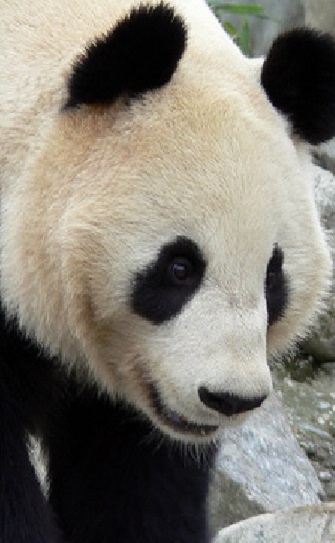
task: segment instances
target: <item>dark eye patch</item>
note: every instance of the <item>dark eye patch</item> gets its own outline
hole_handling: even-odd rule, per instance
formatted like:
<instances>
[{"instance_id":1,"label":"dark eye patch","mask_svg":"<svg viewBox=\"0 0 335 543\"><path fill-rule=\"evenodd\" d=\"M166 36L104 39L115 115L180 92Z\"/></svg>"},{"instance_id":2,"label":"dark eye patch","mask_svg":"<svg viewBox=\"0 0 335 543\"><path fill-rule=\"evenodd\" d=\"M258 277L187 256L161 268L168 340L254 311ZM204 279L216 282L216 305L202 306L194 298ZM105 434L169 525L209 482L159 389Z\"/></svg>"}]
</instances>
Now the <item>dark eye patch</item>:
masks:
<instances>
[{"instance_id":1,"label":"dark eye patch","mask_svg":"<svg viewBox=\"0 0 335 543\"><path fill-rule=\"evenodd\" d=\"M206 263L197 244L185 237L179 236L174 241L163 246L155 260L144 269L136 274L131 297L131 307L135 313L155 324L161 324L177 315L198 289L205 273Z\"/></svg>"},{"instance_id":2,"label":"dark eye patch","mask_svg":"<svg viewBox=\"0 0 335 543\"><path fill-rule=\"evenodd\" d=\"M284 314L288 301L288 282L283 271L284 253L277 245L274 248L272 255L268 263L265 282L265 292L268 316L268 327L278 321Z\"/></svg>"}]
</instances>

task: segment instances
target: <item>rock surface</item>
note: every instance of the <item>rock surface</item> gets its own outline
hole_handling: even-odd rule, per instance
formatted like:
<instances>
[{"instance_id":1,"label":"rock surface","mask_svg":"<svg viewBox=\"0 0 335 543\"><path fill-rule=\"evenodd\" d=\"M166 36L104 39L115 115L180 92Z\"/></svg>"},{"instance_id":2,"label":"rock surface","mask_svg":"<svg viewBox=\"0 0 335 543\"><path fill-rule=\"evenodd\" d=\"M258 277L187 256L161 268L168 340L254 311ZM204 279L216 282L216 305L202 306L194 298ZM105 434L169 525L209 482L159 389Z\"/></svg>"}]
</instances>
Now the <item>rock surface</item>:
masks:
<instances>
[{"instance_id":1,"label":"rock surface","mask_svg":"<svg viewBox=\"0 0 335 543\"><path fill-rule=\"evenodd\" d=\"M335 501L335 386L335 362L322 364L322 366L316 365L314 359L309 356L276 365L274 375L276 389L283 403L286 415L298 441L313 465L326 494L326 501Z\"/></svg>"},{"instance_id":2,"label":"rock surface","mask_svg":"<svg viewBox=\"0 0 335 543\"><path fill-rule=\"evenodd\" d=\"M238 428L224 430L224 432L211 487L209 505L210 520L214 533L221 528L252 516L298 505L312 503L318 503L323 495L323 490L312 465L300 447L285 417L281 403L274 393L269 399L249 416L244 425Z\"/></svg>"},{"instance_id":3,"label":"rock surface","mask_svg":"<svg viewBox=\"0 0 335 543\"><path fill-rule=\"evenodd\" d=\"M333 258L333 273L332 284L328 295L325 301L325 309L317 320L312 332L303 346L303 350L309 355L311 355L319 362L335 361L335 178L331 173L316 166L314 168L314 176L315 196L322 223L326 231Z\"/></svg>"},{"instance_id":4,"label":"rock surface","mask_svg":"<svg viewBox=\"0 0 335 543\"><path fill-rule=\"evenodd\" d=\"M266 18L260 18L252 16L247 17L251 32L253 56L261 56L267 53L273 40L280 32L303 25L306 25L317 28L327 32L334 33L335 23L335 13L334 0L259 0L256 2L251 2L263 7L263 12ZM231 22L239 31L245 19L241 16L235 16L222 12L222 19ZM234 4L247 4L246 0L234 0Z\"/></svg>"},{"instance_id":5,"label":"rock surface","mask_svg":"<svg viewBox=\"0 0 335 543\"><path fill-rule=\"evenodd\" d=\"M316 153L319 161L320 165L327 170L330 170L335 176L335 141L334 139L329 142L320 146ZM334 10L335 12L335 5Z\"/></svg>"},{"instance_id":6,"label":"rock surface","mask_svg":"<svg viewBox=\"0 0 335 543\"><path fill-rule=\"evenodd\" d=\"M305 18L306 24L316 27L328 32L334 33L335 23L335 13L334 0L302 0L305 7Z\"/></svg>"},{"instance_id":7,"label":"rock surface","mask_svg":"<svg viewBox=\"0 0 335 543\"><path fill-rule=\"evenodd\" d=\"M263 7L263 12L267 19L264 19L252 16L247 17L248 23L250 27L251 35L251 42L252 56L262 56L267 52L274 38L283 30L295 27L300 26L304 23L304 7L301 0L259 0L250 4L254 3ZM235 16L222 12L222 20L231 22L239 32L244 21L244 17L239 15ZM234 0L233 4L249 4L244 0Z\"/></svg>"},{"instance_id":8,"label":"rock surface","mask_svg":"<svg viewBox=\"0 0 335 543\"><path fill-rule=\"evenodd\" d=\"M215 539L213 543L334 543L335 539L335 503L294 508L290 510L271 514L262 515L252 518L229 527L221 531Z\"/></svg>"}]
</instances>

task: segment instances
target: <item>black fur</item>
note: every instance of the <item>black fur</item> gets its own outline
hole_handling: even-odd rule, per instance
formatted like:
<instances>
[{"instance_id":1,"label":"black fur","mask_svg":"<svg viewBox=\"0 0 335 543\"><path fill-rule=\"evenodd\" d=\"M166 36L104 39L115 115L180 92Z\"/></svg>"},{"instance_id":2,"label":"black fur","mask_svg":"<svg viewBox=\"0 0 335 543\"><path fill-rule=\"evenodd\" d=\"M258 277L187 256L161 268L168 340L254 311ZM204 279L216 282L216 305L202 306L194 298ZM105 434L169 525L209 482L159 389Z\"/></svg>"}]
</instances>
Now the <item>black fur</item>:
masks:
<instances>
[{"instance_id":1,"label":"black fur","mask_svg":"<svg viewBox=\"0 0 335 543\"><path fill-rule=\"evenodd\" d=\"M64 403L62 417L55 420L49 427L50 469L51 486L50 491L50 501L58 517L67 542L74 543L207 543L209 539L207 527L206 502L210 467L212 462L214 449L208 451L208 458L205 464L191 458L178 446L173 447L160 436L152 433L152 426L129 407L121 404L113 404L106 398L98 397L94 390L79 390L75 383L69 390L68 401Z\"/></svg>"},{"instance_id":2,"label":"black fur","mask_svg":"<svg viewBox=\"0 0 335 543\"><path fill-rule=\"evenodd\" d=\"M197 245L190 239L180 236L174 241L163 246L156 260L145 269L136 275L131 301L131 305L134 312L155 324L160 324L172 318L178 314L200 286L206 267L205 261ZM189 273L186 279L179 280L173 277L172 269L175 265L185 266Z\"/></svg>"},{"instance_id":3,"label":"black fur","mask_svg":"<svg viewBox=\"0 0 335 543\"><path fill-rule=\"evenodd\" d=\"M64 532L65 543L208 543L206 502L210 467L215 453L214 449L207 450L207 462L199 463L177 446L173 446L152 430L151 424L129 407L112 403L109 399L99 396L95 390L83 388L62 373L56 361L46 359L39 350L23 338L13 322L9 328L5 323L4 314L0 314L0 543L60 543L59 530ZM58 522L56 527L51 509L44 497L28 456L26 435L28 431L40 436L50 455L50 502Z\"/></svg>"},{"instance_id":4,"label":"black fur","mask_svg":"<svg viewBox=\"0 0 335 543\"><path fill-rule=\"evenodd\" d=\"M335 135L335 40L330 35L324 34L308 28L302 28L290 31L278 37L274 42L264 63L261 78L262 84L272 104L289 118L296 133L309 143L316 144L329 140Z\"/></svg>"},{"instance_id":5,"label":"black fur","mask_svg":"<svg viewBox=\"0 0 335 543\"><path fill-rule=\"evenodd\" d=\"M275 246L272 256L268 263L265 284L265 289L268 317L268 326L270 326L282 318L288 303L289 294L288 281L284 273L283 269L284 255L282 250L277 246Z\"/></svg>"},{"instance_id":6,"label":"black fur","mask_svg":"<svg viewBox=\"0 0 335 543\"><path fill-rule=\"evenodd\" d=\"M0 309L0 543L55 543L60 541L57 528L53 520L51 512L42 492L29 458L27 446L27 431L38 432L43 426L44 416L48 405L52 404L55 393L53 371L50 364L45 363L37 349L31 346L17 331L15 325L7 326L2 312Z\"/></svg>"},{"instance_id":7,"label":"black fur","mask_svg":"<svg viewBox=\"0 0 335 543\"><path fill-rule=\"evenodd\" d=\"M163 3L153 7L144 5L132 10L130 14L105 36L98 39L88 47L85 54L75 65L68 84L68 99L66 107L73 107L82 104L96 104L111 103L122 94L134 95L158 88L168 83L175 71L186 46L186 31L184 23L180 17L176 15L173 9Z\"/></svg>"}]
</instances>

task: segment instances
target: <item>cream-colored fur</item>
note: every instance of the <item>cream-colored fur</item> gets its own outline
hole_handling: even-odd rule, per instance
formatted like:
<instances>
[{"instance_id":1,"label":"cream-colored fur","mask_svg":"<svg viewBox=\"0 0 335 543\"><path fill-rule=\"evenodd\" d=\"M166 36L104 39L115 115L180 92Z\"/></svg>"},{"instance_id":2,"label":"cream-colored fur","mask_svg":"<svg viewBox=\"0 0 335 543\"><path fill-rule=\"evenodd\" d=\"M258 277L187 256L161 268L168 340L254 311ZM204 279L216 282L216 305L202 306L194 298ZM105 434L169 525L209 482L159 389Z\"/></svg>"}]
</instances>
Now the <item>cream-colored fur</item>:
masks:
<instances>
[{"instance_id":1,"label":"cream-colored fur","mask_svg":"<svg viewBox=\"0 0 335 543\"><path fill-rule=\"evenodd\" d=\"M259 83L260 63L246 59L221 28L203 0L169 0L186 22L189 36L187 49L170 83L126 108L121 101L109 107L85 107L69 112L60 111L66 99L66 83L74 61L88 43L111 28L130 8L141 3L136 0L0 0L1 296L9 314L17 316L25 330L66 363L92 375L104 389L129 400L162 426L149 404L144 380L156 383L166 404L192 422L209 425L222 422L220 416L200 403L197 391L200 385L249 397L267 394L272 387L266 358L292 345L297 336L303 336L313 316L328 280L330 260L314 205L309 170L309 158L303 144L292 141L288 124L271 106ZM182 234L198 243L208 262L203 286L177 317L159 327L130 312L129 299L133 275L154 259L162 245ZM290 281L289 305L284 318L267 331L264 285L267 264L275 242L285 251L285 271Z\"/></svg>"}]
</instances>

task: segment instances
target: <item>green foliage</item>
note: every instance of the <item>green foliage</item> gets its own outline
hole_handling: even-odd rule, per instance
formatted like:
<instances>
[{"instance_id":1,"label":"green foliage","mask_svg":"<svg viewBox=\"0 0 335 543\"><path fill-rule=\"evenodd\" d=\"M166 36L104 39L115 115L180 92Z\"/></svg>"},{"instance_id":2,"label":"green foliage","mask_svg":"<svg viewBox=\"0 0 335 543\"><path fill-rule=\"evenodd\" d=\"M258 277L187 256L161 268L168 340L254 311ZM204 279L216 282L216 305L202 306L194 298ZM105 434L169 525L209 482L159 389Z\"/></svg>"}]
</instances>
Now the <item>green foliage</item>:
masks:
<instances>
[{"instance_id":1,"label":"green foliage","mask_svg":"<svg viewBox=\"0 0 335 543\"><path fill-rule=\"evenodd\" d=\"M226 31L232 36L243 52L248 56L252 56L252 39L249 22L249 17L252 16L263 19L269 19L264 13L264 9L263 6L256 4L242 4L224 3L220 0L208 0L208 3L217 14L221 21L223 18L223 25ZM226 13L232 15L237 15L242 17L242 22L239 28L235 27L232 23L224 20L224 14Z\"/></svg>"},{"instance_id":2,"label":"green foliage","mask_svg":"<svg viewBox=\"0 0 335 543\"><path fill-rule=\"evenodd\" d=\"M248 16L249 15L253 15L257 16L263 14L263 7L259 5L252 4L248 4L240 5L228 3L223 3L219 0L211 0L209 2L214 9L222 10L228 13Z\"/></svg>"}]
</instances>

